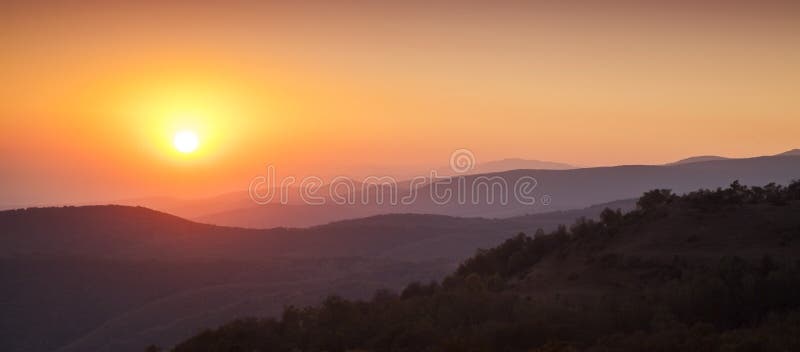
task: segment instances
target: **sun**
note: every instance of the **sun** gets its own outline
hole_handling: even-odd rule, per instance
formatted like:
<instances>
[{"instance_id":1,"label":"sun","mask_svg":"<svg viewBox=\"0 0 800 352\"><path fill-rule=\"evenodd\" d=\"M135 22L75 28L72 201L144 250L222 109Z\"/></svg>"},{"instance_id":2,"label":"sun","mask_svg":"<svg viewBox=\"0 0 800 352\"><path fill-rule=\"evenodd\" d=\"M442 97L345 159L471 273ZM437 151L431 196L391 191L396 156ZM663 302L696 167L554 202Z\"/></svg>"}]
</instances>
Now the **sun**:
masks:
<instances>
[{"instance_id":1,"label":"sun","mask_svg":"<svg viewBox=\"0 0 800 352\"><path fill-rule=\"evenodd\" d=\"M198 148L199 144L199 140L198 136L194 131L188 130L183 130L178 132L174 135L173 142L174 147L181 153L190 153L194 151Z\"/></svg>"}]
</instances>

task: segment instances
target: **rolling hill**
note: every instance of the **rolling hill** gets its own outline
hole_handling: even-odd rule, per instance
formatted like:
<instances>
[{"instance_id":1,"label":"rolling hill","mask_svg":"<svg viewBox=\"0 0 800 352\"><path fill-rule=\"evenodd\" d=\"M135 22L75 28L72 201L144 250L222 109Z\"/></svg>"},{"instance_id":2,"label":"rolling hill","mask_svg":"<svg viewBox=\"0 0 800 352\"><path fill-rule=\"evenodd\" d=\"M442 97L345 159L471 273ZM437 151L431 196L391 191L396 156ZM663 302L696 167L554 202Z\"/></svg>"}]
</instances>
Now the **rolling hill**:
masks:
<instances>
[{"instance_id":1,"label":"rolling hill","mask_svg":"<svg viewBox=\"0 0 800 352\"><path fill-rule=\"evenodd\" d=\"M726 186L735 180L747 185L761 185L770 182L785 184L800 174L800 156L785 153L780 155L741 159L708 160L670 165L638 165L586 168L563 170L543 170L521 169L485 174L459 176L448 184L439 183L435 190L431 184L419 188L414 203L393 205L377 203L375 194L370 196L368 202L349 205L337 205L330 202L323 206L296 204L271 204L262 207L253 203L242 207L194 217L197 221L222 225L261 228L290 225L304 227L331 221L391 213L413 213L471 217L507 218L526 214L580 208L615 200L633 198L648 190L656 188L668 188L680 193L702 188L713 188ZM514 196L513 188L518 179L535 178L537 187L529 194L541 201L528 205ZM506 204L501 204L499 194L490 199L482 185L488 186L504 184L508 195ZM442 205L432 200L431 192L460 194L465 202L452 201ZM408 195L407 187L399 187L399 198ZM462 192L458 188L460 184L469 185ZM540 200L546 197L551 201L546 205Z\"/></svg>"},{"instance_id":2,"label":"rolling hill","mask_svg":"<svg viewBox=\"0 0 800 352\"><path fill-rule=\"evenodd\" d=\"M351 298L365 298L378 288L401 288L408 281L438 279L479 248L495 246L519 231L531 232L540 227L550 229L579 217L597 217L604 206L502 219L464 218L434 215L394 214L337 222L305 229L276 228L263 230L224 227L198 223L146 208L110 205L104 206L33 208L0 212L0 279L4 289L0 291L0 348L4 351L141 351L141 340L171 345L204 327L221 324L236 317L253 314L275 315L287 304L313 304L332 292ZM627 209L633 208L633 201L619 201L609 206Z\"/></svg>"},{"instance_id":3,"label":"rolling hill","mask_svg":"<svg viewBox=\"0 0 800 352\"><path fill-rule=\"evenodd\" d=\"M729 158L719 156L709 155L702 156L698 156L682 159L665 165L677 165L693 163L700 162L712 161L725 160L729 160Z\"/></svg>"},{"instance_id":4,"label":"rolling hill","mask_svg":"<svg viewBox=\"0 0 800 352\"><path fill-rule=\"evenodd\" d=\"M144 260L157 259L195 259L212 260L216 259L257 261L280 257L294 258L349 257L391 258L403 260L438 259L457 261L469 256L477 248L493 244L505 238L508 234L540 228L550 229L562 223L582 216L595 217L606 205L629 210L633 205L632 199L574 210L519 216L505 219L463 218L440 215L412 214L387 214L352 220L346 220L304 229L291 228L249 229L202 224L146 208L113 205L72 207L30 208L0 212L0 226L3 230L0 239L0 258L70 256L83 257ZM397 249L423 242L437 242L440 246L429 256L417 254L399 255Z\"/></svg>"},{"instance_id":5,"label":"rolling hill","mask_svg":"<svg viewBox=\"0 0 800 352\"><path fill-rule=\"evenodd\" d=\"M797 295L800 289L800 216L800 181L785 188L772 185L750 188L734 183L730 188L713 191L702 190L679 197L667 190L652 190L639 199L635 212L604 211L600 220L578 220L574 225L531 237L520 234L497 247L477 253L441 282L411 283L398 293L378 291L368 300L353 300L332 296L315 306L287 307L278 318L245 318L202 332L171 349L175 352L234 351L550 351L787 351L800 349L800 302Z\"/></svg>"}]
</instances>

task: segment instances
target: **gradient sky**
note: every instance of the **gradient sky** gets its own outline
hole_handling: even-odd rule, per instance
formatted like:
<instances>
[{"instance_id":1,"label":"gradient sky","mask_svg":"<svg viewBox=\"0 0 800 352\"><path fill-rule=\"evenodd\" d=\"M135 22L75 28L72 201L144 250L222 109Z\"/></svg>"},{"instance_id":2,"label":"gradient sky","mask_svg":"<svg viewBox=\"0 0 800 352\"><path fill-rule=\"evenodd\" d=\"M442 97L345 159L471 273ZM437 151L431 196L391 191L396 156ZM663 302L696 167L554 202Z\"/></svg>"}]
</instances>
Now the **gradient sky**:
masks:
<instances>
[{"instance_id":1,"label":"gradient sky","mask_svg":"<svg viewBox=\"0 0 800 352\"><path fill-rule=\"evenodd\" d=\"M480 161L517 157L586 165L655 164L703 154L743 157L778 153L800 145L800 10L789 2L701 2L665 5L642 1L589 6L574 2L557 6L538 4L458 3L383 5L343 3L294 7L211 1L180 5L149 1L126 5L101 2L30 2L0 4L0 178L0 204L94 201L153 195L200 196L242 189L269 164L277 165L280 174L358 175L374 170L397 173L445 165L452 150L469 147ZM202 140L200 151L180 156L169 144L178 129L195 129Z\"/></svg>"}]
</instances>

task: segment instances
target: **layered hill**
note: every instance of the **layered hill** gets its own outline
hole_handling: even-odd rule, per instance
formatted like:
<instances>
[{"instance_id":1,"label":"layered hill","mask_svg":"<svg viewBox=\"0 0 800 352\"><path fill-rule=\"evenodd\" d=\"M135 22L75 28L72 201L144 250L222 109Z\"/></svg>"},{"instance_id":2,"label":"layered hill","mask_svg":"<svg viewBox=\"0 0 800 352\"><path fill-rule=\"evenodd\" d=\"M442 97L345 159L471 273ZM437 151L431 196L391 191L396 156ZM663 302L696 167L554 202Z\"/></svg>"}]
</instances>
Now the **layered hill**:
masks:
<instances>
[{"instance_id":1,"label":"layered hill","mask_svg":"<svg viewBox=\"0 0 800 352\"><path fill-rule=\"evenodd\" d=\"M201 215L193 214L192 218L201 222L232 226L264 228L275 226L310 226L331 221L391 213L417 213L467 217L505 218L527 214L579 208L610 201L637 197L645 191L656 188L668 188L681 193L703 188L725 187L736 179L746 185L761 185L771 182L786 184L800 173L800 156L789 152L774 156L740 159L699 158L668 165L635 165L557 170L533 169L518 169L499 172L458 176L451 180L436 180L417 189L412 202L393 205L389 203L391 189L381 191L383 202L379 204L376 190L372 190L364 203L361 190L356 188L355 204L339 205L330 201L321 206L294 202L290 204L275 203L261 206L249 201L243 193L240 206ZM524 194L537 200L531 204L514 188L521 181L535 180L535 187ZM398 200L410 195L407 181L397 186ZM453 194L451 201L443 202L431 194L441 195L448 193ZM324 188L318 195L324 197L328 196Z\"/></svg>"},{"instance_id":2,"label":"layered hill","mask_svg":"<svg viewBox=\"0 0 800 352\"><path fill-rule=\"evenodd\" d=\"M693 192L680 197L667 190L654 190L643 195L633 212L604 211L599 220L579 220L574 225L531 237L522 234L468 259L455 272L440 282L410 284L397 294L380 290L369 300L349 300L331 296L321 304L302 308L288 307L279 318L243 319L202 333L176 346L173 351L356 351L688 351L788 351L800 348L796 335L800 332L800 262L800 181L787 186L744 187L737 183L726 189Z\"/></svg>"},{"instance_id":3,"label":"layered hill","mask_svg":"<svg viewBox=\"0 0 800 352\"><path fill-rule=\"evenodd\" d=\"M110 205L104 206L33 208L0 212L0 314L0 349L4 351L140 351L142 341L171 345L204 327L218 325L240 316L251 315L277 315L286 304L312 304L333 293L352 298L365 298L378 288L401 288L407 281L439 279L478 248L495 246L515 233L540 228L551 229L580 217L597 217L605 205L577 210L530 215L507 219L463 218L436 215L394 214L338 222L305 229L280 228L261 230L225 227L198 223L146 208ZM626 209L633 208L633 201L620 201L608 206Z\"/></svg>"},{"instance_id":4,"label":"layered hill","mask_svg":"<svg viewBox=\"0 0 800 352\"><path fill-rule=\"evenodd\" d=\"M215 259L256 261L277 258L365 257L378 258L383 257L404 260L439 259L458 261L470 255L477 248L499 243L510 233L555 228L558 224L583 216L596 217L605 206L626 209L633 208L633 200L615 202L574 210L528 215L504 219L471 218L418 214L387 214L352 220L346 220L304 229L289 228L251 229L218 226L198 223L146 208L115 205L18 209L0 212L0 257L82 257L147 260L152 259ZM425 246L428 252L402 249Z\"/></svg>"}]
</instances>

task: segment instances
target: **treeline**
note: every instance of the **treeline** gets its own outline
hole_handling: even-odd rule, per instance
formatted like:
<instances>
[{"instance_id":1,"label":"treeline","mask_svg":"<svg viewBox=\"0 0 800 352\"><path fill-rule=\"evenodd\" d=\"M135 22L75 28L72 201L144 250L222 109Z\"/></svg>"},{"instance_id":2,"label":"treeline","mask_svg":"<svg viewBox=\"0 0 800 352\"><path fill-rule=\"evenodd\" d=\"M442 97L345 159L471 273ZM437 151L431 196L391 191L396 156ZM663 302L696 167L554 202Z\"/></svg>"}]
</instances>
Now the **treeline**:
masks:
<instances>
[{"instance_id":1,"label":"treeline","mask_svg":"<svg viewBox=\"0 0 800 352\"><path fill-rule=\"evenodd\" d=\"M585 244L592 242L602 247L605 240L619 233L626 227L630 228L663 216L680 208L704 212L723 211L727 208L749 204L769 204L775 206L785 206L791 201L800 200L800 179L784 186L772 183L762 187L752 187L742 186L737 180L727 188L719 188L715 190L700 190L679 196L666 189L658 189L644 193L637 202L637 209L623 214L620 210L605 209L600 215L598 220L580 218L571 227L559 226L557 230L547 234L539 229L533 237L520 234L489 250L480 250L472 257L466 260L456 271L456 276L464 277L473 273L480 275L496 275L503 279L523 274L547 254L557 251L578 240L582 240Z\"/></svg>"},{"instance_id":2,"label":"treeline","mask_svg":"<svg viewBox=\"0 0 800 352\"><path fill-rule=\"evenodd\" d=\"M176 347L175 351L488 351L568 351L572 350L611 351L784 351L800 349L800 314L797 309L800 278L797 266L775 266L767 271L764 267L743 265L741 259L727 258L713 271L673 282L658 289L645 298L633 300L629 297L604 297L596 303L576 310L571 307L544 305L510 292L492 290L483 283L470 280L466 285L453 287L441 286L435 284L411 285L399 295L384 291L379 292L368 302L350 301L331 296L318 306L303 308L288 307L280 319L242 319L202 333Z\"/></svg>"},{"instance_id":3,"label":"treeline","mask_svg":"<svg viewBox=\"0 0 800 352\"><path fill-rule=\"evenodd\" d=\"M637 209L628 213L607 209L597 220L581 219L569 228L563 226L550 233L539 231L532 237L521 234L492 249L480 251L441 282L413 283L400 292L378 291L369 301L350 301L333 296L316 306L302 308L287 307L280 318L237 320L216 329L205 331L175 347L173 351L328 351L332 352L363 351L734 351L800 351L800 260L764 255L757 260L708 252L714 258L711 265L694 263L678 258L666 263L631 254L605 256L599 265L618 271L633 271L645 268L654 275L643 277L638 289L626 288L612 295L602 294L580 301L541 301L514 288L536 264L550 256L564 255L578 248L596 250L612 239L669 217L673 211L689 209L696 212L719 212L731 207L751 207L752 211L769 212L776 207L796 206L800 198L800 181L786 186L745 187L736 182L726 189L703 190L679 196L665 190L648 191L639 199ZM688 228L697 224L676 224ZM160 350L152 345L148 351Z\"/></svg>"}]
</instances>

